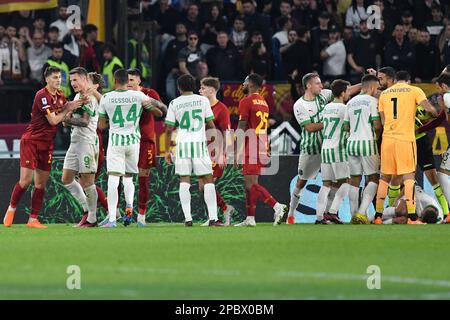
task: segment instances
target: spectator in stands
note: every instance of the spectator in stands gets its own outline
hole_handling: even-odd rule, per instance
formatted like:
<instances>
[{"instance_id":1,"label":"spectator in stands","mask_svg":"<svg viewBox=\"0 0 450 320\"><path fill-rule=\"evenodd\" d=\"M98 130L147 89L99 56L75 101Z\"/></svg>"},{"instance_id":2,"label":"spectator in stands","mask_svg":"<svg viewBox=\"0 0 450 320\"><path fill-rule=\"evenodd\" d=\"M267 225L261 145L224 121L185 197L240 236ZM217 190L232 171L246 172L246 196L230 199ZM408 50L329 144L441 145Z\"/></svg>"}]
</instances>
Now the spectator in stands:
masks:
<instances>
[{"instance_id":1,"label":"spectator in stands","mask_svg":"<svg viewBox=\"0 0 450 320\"><path fill-rule=\"evenodd\" d=\"M346 26L353 27L355 31L359 31L359 25L361 20L367 20L368 17L367 12L367 4L365 0L352 0L352 4L351 5L348 9L346 13L345 24Z\"/></svg>"},{"instance_id":2,"label":"spectator in stands","mask_svg":"<svg viewBox=\"0 0 450 320\"><path fill-rule=\"evenodd\" d=\"M401 18L402 23L401 23L403 26L406 34L407 33L412 29L415 28L413 21L414 19L412 13L408 10L407 10L402 13Z\"/></svg>"},{"instance_id":3,"label":"spectator in stands","mask_svg":"<svg viewBox=\"0 0 450 320\"><path fill-rule=\"evenodd\" d=\"M176 23L180 21L180 13L170 5L168 0L159 0L151 6L148 6L143 12L146 20L152 20L157 22L160 35L161 34L175 34L175 29Z\"/></svg>"},{"instance_id":4,"label":"spectator in stands","mask_svg":"<svg viewBox=\"0 0 450 320\"><path fill-rule=\"evenodd\" d=\"M2 42L3 38L5 35L6 30L4 26L0 24L0 43Z\"/></svg>"},{"instance_id":5,"label":"spectator in stands","mask_svg":"<svg viewBox=\"0 0 450 320\"><path fill-rule=\"evenodd\" d=\"M432 20L432 8L434 5L438 5L438 1L434 0L426 0L422 1L416 1L415 3L414 10L414 14L416 21L417 26L421 28L425 28L426 22ZM384 18L387 19L387 17Z\"/></svg>"},{"instance_id":6,"label":"spectator in stands","mask_svg":"<svg viewBox=\"0 0 450 320\"><path fill-rule=\"evenodd\" d=\"M230 39L233 43L239 52L242 54L246 41L247 43L248 37L248 33L246 29L245 31L245 25L244 18L241 16L237 16L234 21L233 23L233 27L230 35Z\"/></svg>"},{"instance_id":7,"label":"spectator in stands","mask_svg":"<svg viewBox=\"0 0 450 320\"><path fill-rule=\"evenodd\" d=\"M333 26L330 30L329 37L329 45L321 51L320 56L323 61L323 73L324 79L330 82L336 79L341 78L345 78L346 68L346 50L342 40L339 28L337 26Z\"/></svg>"},{"instance_id":8,"label":"spectator in stands","mask_svg":"<svg viewBox=\"0 0 450 320\"><path fill-rule=\"evenodd\" d=\"M399 24L395 26L394 33L394 39L387 43L385 49L384 56L385 64L390 66L397 70L403 70L407 71L411 74L414 68L415 60L415 52L414 48L405 38L405 34L404 29L402 25Z\"/></svg>"},{"instance_id":9,"label":"spectator in stands","mask_svg":"<svg viewBox=\"0 0 450 320\"><path fill-rule=\"evenodd\" d=\"M268 79L270 72L270 63L269 56L267 52L266 48L263 42L255 42L250 48L250 54L244 58L244 68L245 74L256 73L260 75L265 79Z\"/></svg>"},{"instance_id":10,"label":"spectator in stands","mask_svg":"<svg viewBox=\"0 0 450 320\"><path fill-rule=\"evenodd\" d=\"M337 1L331 0L320 0L322 1L317 1L319 2L317 6L319 12L327 11L330 15L330 21L334 24L338 24L341 19L337 12Z\"/></svg>"},{"instance_id":11,"label":"spectator in stands","mask_svg":"<svg viewBox=\"0 0 450 320\"><path fill-rule=\"evenodd\" d=\"M443 29L444 28L443 21L443 15L441 7L438 5L433 5L431 12L432 14L432 19L426 22L425 26L428 31L429 31L431 38L431 42L436 42L436 40L439 35Z\"/></svg>"},{"instance_id":12,"label":"spectator in stands","mask_svg":"<svg viewBox=\"0 0 450 320\"><path fill-rule=\"evenodd\" d=\"M17 37L17 29L13 25L9 25L6 29L5 35L0 45L0 85L2 85L4 80L11 81L15 81L22 80L24 77L22 70L21 64L26 61L26 53L23 46L21 42Z\"/></svg>"},{"instance_id":13,"label":"spectator in stands","mask_svg":"<svg viewBox=\"0 0 450 320\"><path fill-rule=\"evenodd\" d=\"M104 65L103 66L102 72L105 82L105 86L102 91L105 93L110 91L114 89L114 74L118 69L125 68L122 62L116 55L116 50L112 45L106 44L103 48L102 52L103 52Z\"/></svg>"},{"instance_id":14,"label":"spectator in stands","mask_svg":"<svg viewBox=\"0 0 450 320\"><path fill-rule=\"evenodd\" d=\"M83 67L90 72L95 72L100 73L103 62L102 52L103 42L97 41L98 33L98 29L95 25L91 24L87 24L83 29L83 33L86 45L82 49L80 56L80 66ZM132 51L129 50L128 52L131 57ZM134 67L130 65L130 68L134 68Z\"/></svg>"},{"instance_id":15,"label":"spectator in stands","mask_svg":"<svg viewBox=\"0 0 450 320\"><path fill-rule=\"evenodd\" d=\"M209 71L208 64L204 62L199 62L196 67L197 72L196 70L197 78L196 76L197 84L198 89L200 86L200 82L203 78L208 77L210 76Z\"/></svg>"},{"instance_id":16,"label":"spectator in stands","mask_svg":"<svg viewBox=\"0 0 450 320\"><path fill-rule=\"evenodd\" d=\"M33 45L30 35L30 31L27 26L23 26L19 28L18 37L18 38L22 45L24 49L25 50L26 50L31 46Z\"/></svg>"},{"instance_id":17,"label":"spectator in stands","mask_svg":"<svg viewBox=\"0 0 450 320\"><path fill-rule=\"evenodd\" d=\"M272 31L270 25L270 18L256 11L255 3L251 0L242 0L242 6L246 28L250 34L257 30L261 32L263 40L267 47L270 43Z\"/></svg>"},{"instance_id":18,"label":"spectator in stands","mask_svg":"<svg viewBox=\"0 0 450 320\"><path fill-rule=\"evenodd\" d=\"M317 9L312 10L310 0L294 0L293 2L292 19L296 22L293 24L301 26L306 26L309 30L316 25L317 18L318 16Z\"/></svg>"},{"instance_id":19,"label":"spectator in stands","mask_svg":"<svg viewBox=\"0 0 450 320\"><path fill-rule=\"evenodd\" d=\"M219 31L226 31L227 25L227 19L223 16L221 12L218 4L214 3L210 6L209 14L205 22L203 28L201 32L202 43L209 44L207 45L215 46L217 37Z\"/></svg>"},{"instance_id":20,"label":"spectator in stands","mask_svg":"<svg viewBox=\"0 0 450 320\"><path fill-rule=\"evenodd\" d=\"M283 69L281 57L281 49L285 48L289 43L288 34L292 27L291 19L287 17L282 17L279 21L279 26L281 29L279 32L275 33L272 39L272 50L274 62L274 76L275 80L283 80Z\"/></svg>"},{"instance_id":21,"label":"spectator in stands","mask_svg":"<svg viewBox=\"0 0 450 320\"><path fill-rule=\"evenodd\" d=\"M133 30L131 39L128 42L128 64L132 69L137 68L140 70L142 79L148 80L151 74L151 70L150 66L151 64L150 57L150 53L145 42L146 32L144 28L135 27ZM138 66L138 51L140 51L140 66Z\"/></svg>"},{"instance_id":22,"label":"spectator in stands","mask_svg":"<svg viewBox=\"0 0 450 320\"><path fill-rule=\"evenodd\" d=\"M178 55L178 59L179 69L182 74L189 74L196 78L197 76L197 64L200 62L206 62L203 54L201 50L200 50L198 33L194 31L190 31L188 34L188 44L185 48L181 49Z\"/></svg>"},{"instance_id":23,"label":"spectator in stands","mask_svg":"<svg viewBox=\"0 0 450 320\"><path fill-rule=\"evenodd\" d=\"M178 55L181 50L188 45L187 36L187 31L186 27L183 22L178 22L176 26L176 38L172 40L168 43L164 58L164 69L166 77L166 94L169 100L173 100L176 96L176 80L180 72L179 68L178 59Z\"/></svg>"},{"instance_id":24,"label":"spectator in stands","mask_svg":"<svg viewBox=\"0 0 450 320\"><path fill-rule=\"evenodd\" d=\"M83 29L79 26L74 26L73 28L69 30L69 31L63 39L64 49L68 51L71 54L78 59L80 58L81 50L88 46L86 41L83 36Z\"/></svg>"},{"instance_id":25,"label":"spectator in stands","mask_svg":"<svg viewBox=\"0 0 450 320\"><path fill-rule=\"evenodd\" d=\"M32 41L33 45L27 49L27 57L29 65L30 71L30 79L35 82L38 83L42 81L43 69L44 64L45 64L50 56L52 56L52 50L44 43L45 37L44 32L34 32L32 37Z\"/></svg>"},{"instance_id":26,"label":"spectator in stands","mask_svg":"<svg viewBox=\"0 0 450 320\"><path fill-rule=\"evenodd\" d=\"M47 45L51 46L59 42L58 40L59 38L59 30L57 27L53 26L49 28L49 32L47 34Z\"/></svg>"},{"instance_id":27,"label":"spectator in stands","mask_svg":"<svg viewBox=\"0 0 450 320\"><path fill-rule=\"evenodd\" d=\"M292 2L289 0L281 0L280 2L279 9L280 15L274 19L273 18L272 26L273 30L278 30L280 23L279 25L279 20L283 18L290 18L293 25L293 29L298 28L299 26L296 20L292 18L291 14L292 12Z\"/></svg>"},{"instance_id":28,"label":"spectator in stands","mask_svg":"<svg viewBox=\"0 0 450 320\"><path fill-rule=\"evenodd\" d=\"M46 30L45 31L46 26L46 22L44 18L42 17L37 17L33 22L33 33L38 32L45 34Z\"/></svg>"},{"instance_id":29,"label":"spectator in stands","mask_svg":"<svg viewBox=\"0 0 450 320\"><path fill-rule=\"evenodd\" d=\"M183 21L186 26L188 31L192 31L196 32L197 36L201 31L201 23L199 15L199 7L197 4L193 3L191 4L190 4L185 15L184 14L185 17Z\"/></svg>"},{"instance_id":30,"label":"spectator in stands","mask_svg":"<svg viewBox=\"0 0 450 320\"><path fill-rule=\"evenodd\" d=\"M311 29L311 40L313 57L314 69L319 70L318 65L319 67L320 61L320 53L323 49L323 48L327 46L329 41L329 28L330 16L328 12L324 11L320 15L318 19L319 25Z\"/></svg>"},{"instance_id":31,"label":"spectator in stands","mask_svg":"<svg viewBox=\"0 0 450 320\"><path fill-rule=\"evenodd\" d=\"M56 21L50 24L50 27L54 26L58 28L59 30L59 36L58 41L62 42L64 38L69 31L67 24L67 20L69 16L67 12L67 7L65 6L60 6L59 9L59 14L58 12L59 17Z\"/></svg>"},{"instance_id":32,"label":"spectator in stands","mask_svg":"<svg viewBox=\"0 0 450 320\"><path fill-rule=\"evenodd\" d=\"M31 12L30 10L21 10L13 13L10 22L9 20L9 24L14 26L18 29L20 29L20 27L25 26L30 30L33 28L33 21L32 17Z\"/></svg>"},{"instance_id":33,"label":"spectator in stands","mask_svg":"<svg viewBox=\"0 0 450 320\"><path fill-rule=\"evenodd\" d=\"M446 51L448 44L450 40L450 25L447 25L444 29L440 36L438 40L438 46L440 53L442 62L444 59L445 51Z\"/></svg>"},{"instance_id":34,"label":"spectator in stands","mask_svg":"<svg viewBox=\"0 0 450 320\"><path fill-rule=\"evenodd\" d=\"M232 42L230 41L228 36L225 31L219 31L217 37L216 41L217 45L208 51L206 55L206 59L211 75L224 81L241 80L241 58L239 53Z\"/></svg>"},{"instance_id":35,"label":"spectator in stands","mask_svg":"<svg viewBox=\"0 0 450 320\"><path fill-rule=\"evenodd\" d=\"M419 83L422 82L430 82L440 71L440 56L438 47L433 43L431 41L431 37L429 31L425 29L419 32L419 43L415 46L416 56L416 60L420 62L415 64L415 82Z\"/></svg>"},{"instance_id":36,"label":"spectator in stands","mask_svg":"<svg viewBox=\"0 0 450 320\"><path fill-rule=\"evenodd\" d=\"M359 35L352 41L348 48L347 55L347 61L350 67L350 82L354 83L360 80L362 76L368 68L374 68L376 65L376 57L378 53L378 47L376 42L376 38L373 37L368 28L367 21L365 20L361 20L359 29L360 31Z\"/></svg>"},{"instance_id":37,"label":"spectator in stands","mask_svg":"<svg viewBox=\"0 0 450 320\"><path fill-rule=\"evenodd\" d=\"M414 46L419 43L419 31L415 28L411 28L407 34L408 36L408 40L411 45Z\"/></svg>"},{"instance_id":38,"label":"spectator in stands","mask_svg":"<svg viewBox=\"0 0 450 320\"><path fill-rule=\"evenodd\" d=\"M284 71L290 82L298 75L301 79L306 73L309 73L313 71L312 67L313 63L312 52L310 44L310 39L311 37L310 32L305 26L301 26L297 31L291 30L289 34L291 38L292 33L297 33L297 38L292 45L290 45L282 55Z\"/></svg>"},{"instance_id":39,"label":"spectator in stands","mask_svg":"<svg viewBox=\"0 0 450 320\"><path fill-rule=\"evenodd\" d=\"M64 59L64 51L62 42L57 44L53 45L51 55L46 62L43 67L43 73L49 66L58 67L61 71L61 89L64 93L67 98L71 96L71 89L70 82L69 78L70 66ZM40 79L44 79L42 74L42 78Z\"/></svg>"}]
</instances>

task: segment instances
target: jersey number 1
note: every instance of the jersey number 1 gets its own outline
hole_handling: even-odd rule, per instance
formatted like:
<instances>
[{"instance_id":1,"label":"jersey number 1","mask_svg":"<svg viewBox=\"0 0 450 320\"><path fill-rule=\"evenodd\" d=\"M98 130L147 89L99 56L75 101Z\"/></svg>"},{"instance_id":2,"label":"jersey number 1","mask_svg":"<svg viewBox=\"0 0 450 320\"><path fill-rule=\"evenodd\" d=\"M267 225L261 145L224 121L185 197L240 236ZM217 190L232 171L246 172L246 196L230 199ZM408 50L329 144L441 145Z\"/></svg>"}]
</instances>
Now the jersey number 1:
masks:
<instances>
[{"instance_id":1,"label":"jersey number 1","mask_svg":"<svg viewBox=\"0 0 450 320\"><path fill-rule=\"evenodd\" d=\"M397 98L391 98L391 100L393 104L393 119L397 119Z\"/></svg>"}]
</instances>

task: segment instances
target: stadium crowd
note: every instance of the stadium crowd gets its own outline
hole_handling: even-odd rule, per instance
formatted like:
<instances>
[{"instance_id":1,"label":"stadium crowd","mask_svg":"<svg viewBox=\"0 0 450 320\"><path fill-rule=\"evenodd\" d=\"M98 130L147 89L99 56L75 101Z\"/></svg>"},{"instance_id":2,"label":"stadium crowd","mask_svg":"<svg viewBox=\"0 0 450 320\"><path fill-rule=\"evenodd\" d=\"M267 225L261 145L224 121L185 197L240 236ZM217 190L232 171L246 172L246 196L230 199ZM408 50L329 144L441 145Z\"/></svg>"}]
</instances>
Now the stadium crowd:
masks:
<instances>
[{"instance_id":1,"label":"stadium crowd","mask_svg":"<svg viewBox=\"0 0 450 320\"><path fill-rule=\"evenodd\" d=\"M415 82L430 82L446 64L450 63L449 41L450 37L448 1L424 0L399 1L395 0L375 1L353 0L284 0L268 1L264 0L212 1L137 1L129 0L130 17L137 12L132 9L142 7L143 21L155 21L157 26L158 58L159 91L166 91L166 99L173 99L176 95L176 78L182 74L190 74L200 79L208 75L217 77L224 81L239 81L250 72L261 74L266 80L295 82L308 72L317 71L326 81L342 78L355 82L360 79L365 69L388 65L411 73ZM116 56L114 44L103 44L97 40L97 27L89 24L82 27L69 30L66 23L67 18L66 5L53 10L23 11L0 15L0 84L38 82L42 80L42 71L45 64L53 64L61 66L63 70L81 66L89 70L109 75L122 66L136 66L137 42L145 43L141 51L143 77L150 77L150 44L137 26L130 31L128 62ZM378 6L381 11L381 20L377 21L371 10L372 5ZM59 16L54 20L55 10Z\"/></svg>"}]
</instances>

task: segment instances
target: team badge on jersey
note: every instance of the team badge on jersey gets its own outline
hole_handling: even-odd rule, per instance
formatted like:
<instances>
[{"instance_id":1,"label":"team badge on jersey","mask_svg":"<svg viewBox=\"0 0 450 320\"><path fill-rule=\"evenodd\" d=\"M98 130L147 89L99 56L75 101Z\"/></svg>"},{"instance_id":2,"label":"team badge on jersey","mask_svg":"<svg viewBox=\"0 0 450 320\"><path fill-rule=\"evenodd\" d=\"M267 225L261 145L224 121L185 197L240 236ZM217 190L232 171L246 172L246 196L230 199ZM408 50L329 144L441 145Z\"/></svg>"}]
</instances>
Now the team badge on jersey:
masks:
<instances>
[{"instance_id":1,"label":"team badge on jersey","mask_svg":"<svg viewBox=\"0 0 450 320\"><path fill-rule=\"evenodd\" d=\"M46 98L45 97L41 99L43 105L47 105L48 103Z\"/></svg>"}]
</instances>

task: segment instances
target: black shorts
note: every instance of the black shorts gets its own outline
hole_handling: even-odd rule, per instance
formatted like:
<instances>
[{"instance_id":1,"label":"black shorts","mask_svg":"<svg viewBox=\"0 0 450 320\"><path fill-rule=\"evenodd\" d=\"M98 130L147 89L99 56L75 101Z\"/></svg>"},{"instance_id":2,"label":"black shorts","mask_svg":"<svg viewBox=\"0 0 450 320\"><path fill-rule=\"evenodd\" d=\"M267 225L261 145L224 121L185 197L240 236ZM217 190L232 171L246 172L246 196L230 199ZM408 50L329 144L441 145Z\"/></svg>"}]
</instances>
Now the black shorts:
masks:
<instances>
[{"instance_id":1,"label":"black shorts","mask_svg":"<svg viewBox=\"0 0 450 320\"><path fill-rule=\"evenodd\" d=\"M425 136L416 140L417 150L417 161L419 168L423 171L424 171L437 168L436 167L434 157L432 149L432 144L427 134Z\"/></svg>"}]
</instances>

